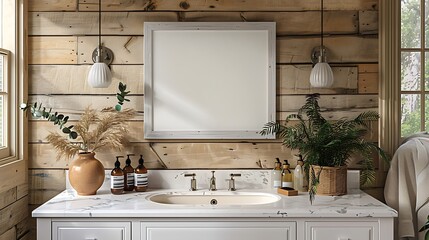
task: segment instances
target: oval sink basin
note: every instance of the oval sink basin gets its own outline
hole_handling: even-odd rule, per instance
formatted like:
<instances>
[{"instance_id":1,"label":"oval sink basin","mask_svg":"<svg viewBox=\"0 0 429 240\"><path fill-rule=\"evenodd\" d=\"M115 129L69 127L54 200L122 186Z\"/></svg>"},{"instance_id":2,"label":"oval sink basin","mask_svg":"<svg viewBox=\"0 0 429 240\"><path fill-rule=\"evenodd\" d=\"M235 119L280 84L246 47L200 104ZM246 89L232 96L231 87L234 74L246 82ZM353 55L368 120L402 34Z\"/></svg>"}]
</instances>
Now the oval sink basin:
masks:
<instances>
[{"instance_id":1,"label":"oval sink basin","mask_svg":"<svg viewBox=\"0 0 429 240\"><path fill-rule=\"evenodd\" d=\"M265 193L246 193L242 192L238 193L232 193L224 192L214 193L212 192L208 193L202 192L204 193L166 193L154 195L148 198L150 201L163 204L193 205L210 205L214 206L219 205L250 205L267 204L276 202L281 199L279 196L273 194Z\"/></svg>"}]
</instances>

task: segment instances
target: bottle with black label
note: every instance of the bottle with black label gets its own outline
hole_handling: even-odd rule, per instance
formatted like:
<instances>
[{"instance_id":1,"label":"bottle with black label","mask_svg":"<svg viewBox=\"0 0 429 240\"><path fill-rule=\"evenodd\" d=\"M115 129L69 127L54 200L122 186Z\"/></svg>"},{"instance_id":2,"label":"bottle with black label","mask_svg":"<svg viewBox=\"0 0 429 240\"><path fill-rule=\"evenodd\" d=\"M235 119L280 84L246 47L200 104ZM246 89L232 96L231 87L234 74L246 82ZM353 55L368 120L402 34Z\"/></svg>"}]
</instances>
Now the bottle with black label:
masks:
<instances>
[{"instance_id":1,"label":"bottle with black label","mask_svg":"<svg viewBox=\"0 0 429 240\"><path fill-rule=\"evenodd\" d=\"M123 169L124 175L124 190L127 191L133 191L134 189L134 169L131 165L131 161L130 156L134 156L134 154L127 154L126 165Z\"/></svg>"},{"instance_id":2,"label":"bottle with black label","mask_svg":"<svg viewBox=\"0 0 429 240\"><path fill-rule=\"evenodd\" d=\"M145 166L144 165L144 160L142 156L143 155L140 155L139 164L135 169L134 177L135 183L135 191L138 192L143 192L147 190L148 182L147 170Z\"/></svg>"},{"instance_id":3,"label":"bottle with black label","mask_svg":"<svg viewBox=\"0 0 429 240\"><path fill-rule=\"evenodd\" d=\"M115 168L111 171L111 193L117 195L122 194L124 191L124 175L123 171L120 167L120 165L119 158L123 158L123 156L116 156Z\"/></svg>"}]
</instances>

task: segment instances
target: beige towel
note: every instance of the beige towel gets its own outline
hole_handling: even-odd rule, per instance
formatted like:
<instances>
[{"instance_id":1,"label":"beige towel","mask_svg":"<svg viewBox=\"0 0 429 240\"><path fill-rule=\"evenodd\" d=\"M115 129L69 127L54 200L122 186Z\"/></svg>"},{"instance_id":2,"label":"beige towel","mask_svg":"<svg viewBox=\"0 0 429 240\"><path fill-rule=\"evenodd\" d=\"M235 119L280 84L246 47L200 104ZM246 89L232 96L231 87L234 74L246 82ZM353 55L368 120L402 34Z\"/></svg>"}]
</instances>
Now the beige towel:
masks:
<instances>
[{"instance_id":1,"label":"beige towel","mask_svg":"<svg viewBox=\"0 0 429 240\"><path fill-rule=\"evenodd\" d=\"M407 140L404 144L400 146L393 157L386 181L384 193L387 204L398 211L398 222L397 233L399 238L412 237L420 236L418 238L424 240L424 233L418 233L419 228L424 225L429 214L427 203L429 199L429 138L425 137L416 137Z\"/></svg>"}]
</instances>

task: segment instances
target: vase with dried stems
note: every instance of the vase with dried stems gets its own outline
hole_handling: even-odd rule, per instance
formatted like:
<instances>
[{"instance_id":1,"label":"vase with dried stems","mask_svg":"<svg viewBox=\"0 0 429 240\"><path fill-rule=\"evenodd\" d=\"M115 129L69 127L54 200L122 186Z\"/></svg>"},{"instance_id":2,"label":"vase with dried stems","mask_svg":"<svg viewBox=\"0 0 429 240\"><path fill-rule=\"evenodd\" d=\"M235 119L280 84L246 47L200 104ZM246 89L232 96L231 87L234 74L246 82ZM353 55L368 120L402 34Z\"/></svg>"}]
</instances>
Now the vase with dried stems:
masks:
<instances>
[{"instance_id":1,"label":"vase with dried stems","mask_svg":"<svg viewBox=\"0 0 429 240\"><path fill-rule=\"evenodd\" d=\"M61 132L50 132L46 139L53 146L57 152L57 158L62 158L71 159L78 154L78 158L72 161L69 166L69 180L71 185L79 195L94 195L101 186L105 178L104 167L101 162L94 157L96 151L106 148L110 148L122 150L128 129L127 121L135 116L135 110L131 109L122 109L123 101L130 101L126 97L129 93L126 89L126 84L119 83L119 92L117 93L118 105L112 107L104 108L100 111L87 107L75 125L68 125L69 116L59 114L36 103L32 104L25 103L21 105L21 109L31 113L33 117L45 119L52 122L54 125L58 125Z\"/></svg>"}]
</instances>

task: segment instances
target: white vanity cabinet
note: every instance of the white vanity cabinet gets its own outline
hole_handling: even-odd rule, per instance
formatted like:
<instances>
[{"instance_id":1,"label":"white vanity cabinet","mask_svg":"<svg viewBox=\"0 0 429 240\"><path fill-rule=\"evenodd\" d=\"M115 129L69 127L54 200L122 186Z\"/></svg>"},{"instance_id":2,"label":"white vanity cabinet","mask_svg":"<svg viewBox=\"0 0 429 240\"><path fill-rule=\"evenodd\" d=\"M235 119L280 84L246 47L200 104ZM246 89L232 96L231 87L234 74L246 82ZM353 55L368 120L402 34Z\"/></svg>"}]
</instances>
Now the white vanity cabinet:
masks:
<instances>
[{"instance_id":1,"label":"white vanity cabinet","mask_svg":"<svg viewBox=\"0 0 429 240\"><path fill-rule=\"evenodd\" d=\"M84 221L55 221L55 220L51 222L52 224L52 235L47 235L50 233L46 233L45 239L60 240L131 240L131 222L106 222L102 221L98 222L96 221L92 222Z\"/></svg>"},{"instance_id":2,"label":"white vanity cabinet","mask_svg":"<svg viewBox=\"0 0 429 240\"><path fill-rule=\"evenodd\" d=\"M336 240L369 240L388 239L388 229L383 229L386 231L384 237L379 237L380 230L379 227L379 222L375 221L366 221L346 222L332 221L328 222L319 221L315 222L306 222L305 224L306 240L325 240L329 239Z\"/></svg>"},{"instance_id":3,"label":"white vanity cabinet","mask_svg":"<svg viewBox=\"0 0 429 240\"><path fill-rule=\"evenodd\" d=\"M194 221L196 222L141 222L141 235L140 240L164 240L168 239L181 240L220 240L260 240L264 239L275 240L296 240L296 222L270 222L266 221L262 222L242 222L224 221L200 222Z\"/></svg>"}]
</instances>

